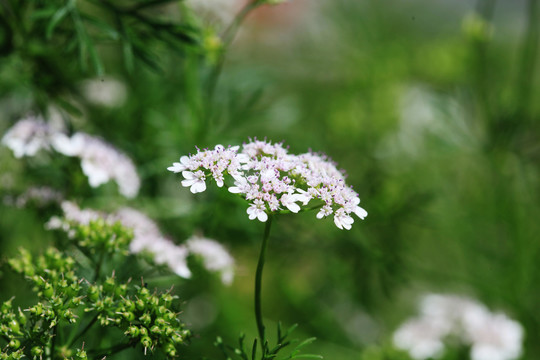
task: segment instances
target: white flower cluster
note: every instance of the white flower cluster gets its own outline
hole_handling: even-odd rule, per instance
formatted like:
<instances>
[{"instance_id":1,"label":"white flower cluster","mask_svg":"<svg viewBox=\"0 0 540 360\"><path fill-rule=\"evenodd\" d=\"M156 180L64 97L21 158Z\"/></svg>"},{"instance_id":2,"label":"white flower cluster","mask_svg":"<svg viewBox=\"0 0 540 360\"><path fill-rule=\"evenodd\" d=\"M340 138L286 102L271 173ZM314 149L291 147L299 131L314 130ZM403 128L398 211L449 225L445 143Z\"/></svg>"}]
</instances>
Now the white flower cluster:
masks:
<instances>
[{"instance_id":1,"label":"white flower cluster","mask_svg":"<svg viewBox=\"0 0 540 360\"><path fill-rule=\"evenodd\" d=\"M89 184L93 187L97 187L107 182L112 179L117 183L121 194L128 198L132 198L137 195L140 187L140 181L134 165L130 158L125 155L112 146L101 139L84 133L78 132L71 137L58 133L53 139L52 144L57 151L67 156L75 156L81 158L81 166L84 173L88 178Z\"/></svg>"},{"instance_id":2,"label":"white flower cluster","mask_svg":"<svg viewBox=\"0 0 540 360\"><path fill-rule=\"evenodd\" d=\"M213 179L220 188L225 185L225 176L229 175L235 183L227 189L231 192L242 195L250 204L247 213L250 220L257 219L262 222L268 221L268 212L276 212L286 209L291 212L296 213L300 211L302 206L307 206L312 199L320 209L317 215L319 219L333 214L335 224L338 228L350 230L353 221L352 212L362 219L367 216L367 212L359 206L360 200L357 193L345 183L344 176L328 158L311 152L299 155L289 154L282 144L273 144L263 141L255 140L242 146L235 146L226 148L219 144L212 150L200 150L194 155L181 157L179 162L175 162L168 170L177 173L181 173L184 178L182 185L190 188L192 193L206 191L206 179Z\"/></svg>"},{"instance_id":3,"label":"white flower cluster","mask_svg":"<svg viewBox=\"0 0 540 360\"><path fill-rule=\"evenodd\" d=\"M444 352L444 340L450 338L458 339L461 343L471 347L470 356L472 360L512 360L518 358L522 351L522 345L524 332L522 326L502 313L492 313L484 305L467 298L451 295L442 295L432 294L424 297L420 306L421 313L418 317L408 320L394 333L393 340L397 347L407 351L415 360L422 360L441 357Z\"/></svg>"},{"instance_id":4,"label":"white flower cluster","mask_svg":"<svg viewBox=\"0 0 540 360\"><path fill-rule=\"evenodd\" d=\"M51 204L59 204L63 199L62 193L56 190L49 187L43 186L38 187L29 187L25 192L20 195L16 197L4 197L4 204L21 208L25 207L28 203L32 203L38 206L38 207L42 207Z\"/></svg>"},{"instance_id":5,"label":"white flower cluster","mask_svg":"<svg viewBox=\"0 0 540 360\"><path fill-rule=\"evenodd\" d=\"M61 204L65 218L52 217L46 225L47 229L63 229L69 236L73 236L72 223L87 224L91 221L102 219L110 223L119 221L123 226L133 229L134 236L130 244L130 252L135 253L147 252L153 256L155 263L168 266L174 273L184 278L190 278L192 274L187 263L188 256L192 255L201 258L203 266L210 272L216 272L220 274L222 282L227 285L231 284L234 276L234 261L232 257L223 246L213 240L199 237L191 237L185 245L177 245L163 235L154 221L140 211L130 208L123 208L112 214L107 214L89 209L81 209L74 203L66 201Z\"/></svg>"},{"instance_id":6,"label":"white flower cluster","mask_svg":"<svg viewBox=\"0 0 540 360\"><path fill-rule=\"evenodd\" d=\"M20 158L26 156L34 156L40 149L49 149L54 132L52 128L40 117L30 116L19 121L11 128L6 132L2 139L2 143L13 151L15 157Z\"/></svg>"},{"instance_id":7,"label":"white flower cluster","mask_svg":"<svg viewBox=\"0 0 540 360\"><path fill-rule=\"evenodd\" d=\"M40 118L30 117L19 121L10 129L6 133L2 139L3 143L13 151L16 157L33 156L41 149L53 149L66 156L75 156L81 158L81 166L84 173L88 178L90 186L96 187L112 179L118 184L120 194L131 199L137 195L140 187L140 180L133 163L129 157L101 139L82 132L77 133L70 137L61 132L54 129Z\"/></svg>"}]
</instances>

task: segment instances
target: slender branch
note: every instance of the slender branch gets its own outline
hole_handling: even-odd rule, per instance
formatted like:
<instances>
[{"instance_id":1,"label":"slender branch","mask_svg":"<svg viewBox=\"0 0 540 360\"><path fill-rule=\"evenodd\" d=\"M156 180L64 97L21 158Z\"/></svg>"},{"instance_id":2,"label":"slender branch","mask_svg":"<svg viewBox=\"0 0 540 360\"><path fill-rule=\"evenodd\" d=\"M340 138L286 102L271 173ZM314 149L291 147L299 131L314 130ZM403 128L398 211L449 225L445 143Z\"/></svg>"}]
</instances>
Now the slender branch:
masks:
<instances>
[{"instance_id":1,"label":"slender branch","mask_svg":"<svg viewBox=\"0 0 540 360\"><path fill-rule=\"evenodd\" d=\"M99 258L97 262L95 267L94 282L96 282L99 278L100 273L102 264L105 256L105 249L101 249L102 251L99 256Z\"/></svg>"},{"instance_id":2,"label":"slender branch","mask_svg":"<svg viewBox=\"0 0 540 360\"><path fill-rule=\"evenodd\" d=\"M217 60L215 66L213 66L210 72L206 88L207 108L208 110L203 119L203 125L200 129L201 132L207 131L210 124L212 104L216 87L226 59L227 50L236 36L240 27L250 12L262 4L262 2L258 0L254 0L247 3L236 16L233 21L225 30L222 35L223 46L220 52Z\"/></svg>"},{"instance_id":3,"label":"slender branch","mask_svg":"<svg viewBox=\"0 0 540 360\"><path fill-rule=\"evenodd\" d=\"M50 349L50 359L52 359L54 358L56 354L55 353L56 342L57 332L58 325L55 325L53 329L52 343Z\"/></svg>"},{"instance_id":4,"label":"slender branch","mask_svg":"<svg viewBox=\"0 0 540 360\"><path fill-rule=\"evenodd\" d=\"M84 329L79 332L69 343L68 347L70 347L81 337L88 331L97 320L99 314L96 314L92 320L86 325Z\"/></svg>"},{"instance_id":5,"label":"slender branch","mask_svg":"<svg viewBox=\"0 0 540 360\"><path fill-rule=\"evenodd\" d=\"M266 250L272 222L272 215L270 215L265 225L265 229L258 262L256 271L255 286L255 313L260 342L264 353L264 347L266 342L265 335L265 328L263 322L262 312L261 305L261 296L262 276L265 259Z\"/></svg>"},{"instance_id":6,"label":"slender branch","mask_svg":"<svg viewBox=\"0 0 540 360\"><path fill-rule=\"evenodd\" d=\"M133 341L129 341L131 342L120 344L118 344L105 349L100 349L95 351L95 353L96 354L92 356L97 359L101 358L117 353L130 347L134 345L136 343Z\"/></svg>"}]
</instances>

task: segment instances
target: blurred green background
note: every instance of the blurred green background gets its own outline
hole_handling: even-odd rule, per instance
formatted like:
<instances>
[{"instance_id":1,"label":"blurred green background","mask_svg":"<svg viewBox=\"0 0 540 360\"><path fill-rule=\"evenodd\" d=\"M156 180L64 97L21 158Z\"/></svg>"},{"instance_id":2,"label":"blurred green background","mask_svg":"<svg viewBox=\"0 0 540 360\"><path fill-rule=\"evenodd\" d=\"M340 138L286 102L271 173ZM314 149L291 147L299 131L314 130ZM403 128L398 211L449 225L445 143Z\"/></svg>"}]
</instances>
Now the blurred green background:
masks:
<instances>
[{"instance_id":1,"label":"blurred green background","mask_svg":"<svg viewBox=\"0 0 540 360\"><path fill-rule=\"evenodd\" d=\"M12 206L5 199L21 194L29 185L48 185L91 207L109 210L128 205L143 210L160 224L162 231L180 243L197 231L226 245L238 262L234 284L226 288L217 279L200 274L189 280L177 279L176 292L185 302L185 317L196 335L182 359L219 358L211 344L218 334L231 342L243 331L251 338L256 335L252 304L254 273L264 224L246 219L245 204L213 186L206 193L194 195L179 185L180 177L165 170L175 160L199 148L243 143L253 136L287 144L293 154L312 150L326 153L348 173L347 181L358 192L369 215L365 221L356 220L351 231L338 230L330 219L318 221L313 213L282 216L273 225L264 277L263 310L270 331L280 319L285 325L299 324L298 337L318 337L308 350L330 359L399 359L384 353L398 324L414 314L419 296L431 292L464 294L477 299L493 309L501 310L524 325L526 335L522 359L540 359L539 265L540 203L539 195L540 117L538 54L540 11L538 1L459 1L294 0L275 7L261 7L248 16L228 50L215 90L208 92L213 66L205 24L180 15L189 39L166 43L146 29L132 33L150 53L149 61L135 51L132 66L126 59L125 42L105 41L94 46L102 64L79 60L80 52L57 47L69 41L69 23L61 24L50 39L40 33L38 20L22 39L13 35L8 11L2 6L0 74L0 134L28 112L50 114L50 105L56 106L69 129L99 135L132 157L143 183L139 197L129 201L119 196L113 184L90 189L77 166L46 152L34 158L15 159L7 147L0 148L0 250L3 258L13 254L19 245L42 249L51 238L42 226L54 210ZM80 86L85 79L113 77L126 85L126 101L112 108L92 104L81 95ZM7 275L0 279L0 301L21 292L15 279ZM149 16L175 18L178 5L172 2L166 9L157 8ZM98 18L103 15L89 4L87 10Z\"/></svg>"}]
</instances>

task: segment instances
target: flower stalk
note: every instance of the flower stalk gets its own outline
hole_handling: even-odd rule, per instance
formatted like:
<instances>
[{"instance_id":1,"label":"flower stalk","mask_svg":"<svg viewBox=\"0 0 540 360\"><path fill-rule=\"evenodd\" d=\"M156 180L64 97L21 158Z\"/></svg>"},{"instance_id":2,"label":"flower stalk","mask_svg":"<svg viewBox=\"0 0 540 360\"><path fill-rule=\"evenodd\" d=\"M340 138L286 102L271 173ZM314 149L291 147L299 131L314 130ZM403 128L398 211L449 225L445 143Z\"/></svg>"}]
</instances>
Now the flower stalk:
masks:
<instances>
[{"instance_id":1,"label":"flower stalk","mask_svg":"<svg viewBox=\"0 0 540 360\"><path fill-rule=\"evenodd\" d=\"M264 265L266 252L270 230L272 222L272 215L270 215L267 222L265 224L265 229L257 266L255 280L255 295L254 299L255 303L255 313L257 326L260 342L263 347L266 342L265 335L265 329L263 321L262 312L261 296L262 284L262 276Z\"/></svg>"}]
</instances>

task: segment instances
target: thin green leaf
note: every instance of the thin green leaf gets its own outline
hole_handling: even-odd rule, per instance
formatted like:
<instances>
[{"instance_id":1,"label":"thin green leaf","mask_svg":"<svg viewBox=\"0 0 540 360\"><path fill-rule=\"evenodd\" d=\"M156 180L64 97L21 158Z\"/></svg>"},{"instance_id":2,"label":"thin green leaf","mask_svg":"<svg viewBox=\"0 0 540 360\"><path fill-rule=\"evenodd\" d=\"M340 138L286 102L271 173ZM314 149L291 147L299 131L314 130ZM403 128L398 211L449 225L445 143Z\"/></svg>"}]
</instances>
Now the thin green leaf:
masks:
<instances>
[{"instance_id":1,"label":"thin green leaf","mask_svg":"<svg viewBox=\"0 0 540 360\"><path fill-rule=\"evenodd\" d=\"M255 360L257 348L257 338L255 338L253 343L252 350L251 360Z\"/></svg>"},{"instance_id":2,"label":"thin green leaf","mask_svg":"<svg viewBox=\"0 0 540 360\"><path fill-rule=\"evenodd\" d=\"M124 61L128 73L132 73L134 68L134 56L132 47L130 42L124 39L122 43L122 49Z\"/></svg>"},{"instance_id":3,"label":"thin green leaf","mask_svg":"<svg viewBox=\"0 0 540 360\"><path fill-rule=\"evenodd\" d=\"M309 338L303 341L295 347L297 348L295 349L300 349L300 348L309 344L315 341L317 339L314 337L310 338Z\"/></svg>"},{"instance_id":4,"label":"thin green leaf","mask_svg":"<svg viewBox=\"0 0 540 360\"><path fill-rule=\"evenodd\" d=\"M285 335L285 339L286 338L298 327L298 324L295 324L291 326L287 331Z\"/></svg>"},{"instance_id":5,"label":"thin green leaf","mask_svg":"<svg viewBox=\"0 0 540 360\"><path fill-rule=\"evenodd\" d=\"M64 19L69 12L71 4L71 2L66 5L67 6L62 7L55 12L47 26L46 31L46 40L50 40L54 31L54 30L59 23Z\"/></svg>"},{"instance_id":6,"label":"thin green leaf","mask_svg":"<svg viewBox=\"0 0 540 360\"><path fill-rule=\"evenodd\" d=\"M91 24L98 30L106 36L112 40L119 40L121 37L120 33L115 29L107 23L95 17L91 16L87 14L81 14L81 17L86 21Z\"/></svg>"},{"instance_id":7,"label":"thin green leaf","mask_svg":"<svg viewBox=\"0 0 540 360\"><path fill-rule=\"evenodd\" d=\"M129 10L131 11L137 11L145 8L157 6L163 4L172 2L177 0L149 0L151 1L141 2L139 3L134 6Z\"/></svg>"},{"instance_id":8,"label":"thin green leaf","mask_svg":"<svg viewBox=\"0 0 540 360\"><path fill-rule=\"evenodd\" d=\"M292 359L302 358L319 359L323 359L323 356L319 355L311 354L301 354L299 355L295 355Z\"/></svg>"}]
</instances>

